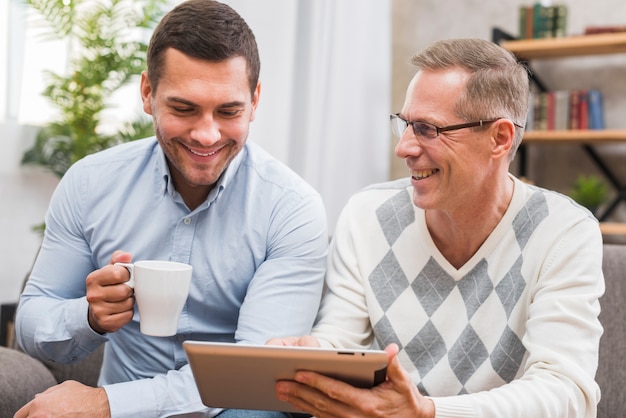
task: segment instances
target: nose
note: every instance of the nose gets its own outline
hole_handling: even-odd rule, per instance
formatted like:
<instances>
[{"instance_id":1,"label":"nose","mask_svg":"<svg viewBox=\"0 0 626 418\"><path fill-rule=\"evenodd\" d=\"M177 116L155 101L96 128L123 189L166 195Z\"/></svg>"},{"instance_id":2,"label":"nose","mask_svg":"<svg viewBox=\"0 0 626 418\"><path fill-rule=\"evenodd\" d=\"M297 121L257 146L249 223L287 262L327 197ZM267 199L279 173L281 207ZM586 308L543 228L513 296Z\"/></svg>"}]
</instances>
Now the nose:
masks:
<instances>
[{"instance_id":1,"label":"nose","mask_svg":"<svg viewBox=\"0 0 626 418\"><path fill-rule=\"evenodd\" d=\"M395 148L395 152L396 156L403 159L411 156L415 156L419 155L423 152L423 148L421 143L418 137L414 135L413 131L410 126L406 129L405 129L401 137L397 141Z\"/></svg>"},{"instance_id":2,"label":"nose","mask_svg":"<svg viewBox=\"0 0 626 418\"><path fill-rule=\"evenodd\" d=\"M219 121L215 119L211 113L207 113L198 118L193 125L190 134L191 139L205 146L211 145L217 142L221 139L221 133Z\"/></svg>"}]
</instances>

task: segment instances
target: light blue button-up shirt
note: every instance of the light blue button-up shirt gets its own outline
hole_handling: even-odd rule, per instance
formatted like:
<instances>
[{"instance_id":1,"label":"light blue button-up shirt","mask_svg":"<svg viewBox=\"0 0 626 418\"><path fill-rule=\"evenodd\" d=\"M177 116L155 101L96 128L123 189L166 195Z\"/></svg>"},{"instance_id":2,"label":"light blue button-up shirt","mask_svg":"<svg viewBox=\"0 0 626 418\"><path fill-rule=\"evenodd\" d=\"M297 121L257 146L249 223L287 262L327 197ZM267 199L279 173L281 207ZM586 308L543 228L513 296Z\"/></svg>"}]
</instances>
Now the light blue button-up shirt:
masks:
<instances>
[{"instance_id":1,"label":"light blue button-up shirt","mask_svg":"<svg viewBox=\"0 0 626 418\"><path fill-rule=\"evenodd\" d=\"M63 178L53 196L46 217L46 233L29 281L21 298L17 315L18 341L27 352L44 360L68 363L82 358L107 341L100 381L107 393L113 417L156 417L203 409L182 345L185 339L264 344L270 337L307 334L312 326L321 296L327 248L327 231L325 210L319 194L292 171L252 143L248 143L233 161L203 204L191 212L174 188L163 151L154 137L121 145L87 157L74 165ZM179 322L177 335L170 337L151 337L140 334L137 308L132 321L117 332L101 336L88 326L85 277L91 272L108 264L112 254L117 248L130 252L134 260L159 259L190 263L194 268L190 292Z\"/></svg>"}]
</instances>

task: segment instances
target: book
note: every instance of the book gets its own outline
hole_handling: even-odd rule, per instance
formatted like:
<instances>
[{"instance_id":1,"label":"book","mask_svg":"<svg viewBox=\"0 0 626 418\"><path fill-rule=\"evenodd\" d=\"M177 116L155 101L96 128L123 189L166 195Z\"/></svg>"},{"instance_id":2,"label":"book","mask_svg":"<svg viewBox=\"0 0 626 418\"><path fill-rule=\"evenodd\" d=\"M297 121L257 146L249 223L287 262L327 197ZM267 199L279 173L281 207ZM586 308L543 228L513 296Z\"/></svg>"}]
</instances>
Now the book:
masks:
<instances>
[{"instance_id":1,"label":"book","mask_svg":"<svg viewBox=\"0 0 626 418\"><path fill-rule=\"evenodd\" d=\"M546 104L546 118L545 129L550 130L554 130L555 114L555 95L554 91L549 91L545 93L546 100L545 98Z\"/></svg>"},{"instance_id":2,"label":"book","mask_svg":"<svg viewBox=\"0 0 626 418\"><path fill-rule=\"evenodd\" d=\"M544 130L544 117L545 113L543 110L543 106L544 102L543 97L546 94L542 92L536 92L533 97L533 130Z\"/></svg>"},{"instance_id":3,"label":"book","mask_svg":"<svg viewBox=\"0 0 626 418\"><path fill-rule=\"evenodd\" d=\"M570 93L570 108L569 129L580 129L579 121L580 123L579 116L580 109L579 102L580 92L577 90L572 90Z\"/></svg>"},{"instance_id":4,"label":"book","mask_svg":"<svg viewBox=\"0 0 626 418\"><path fill-rule=\"evenodd\" d=\"M567 10L567 6L563 4L545 6L540 2L536 2L531 5L520 5L518 8L519 14L518 18L519 32L519 39L548 38L566 36Z\"/></svg>"},{"instance_id":5,"label":"book","mask_svg":"<svg viewBox=\"0 0 626 418\"><path fill-rule=\"evenodd\" d=\"M526 14L527 8L525 5L521 5L520 7L519 5L519 14L518 12L519 18L518 22L519 30L519 34L518 39L525 39L527 38L526 27L526 22L527 16Z\"/></svg>"},{"instance_id":6,"label":"book","mask_svg":"<svg viewBox=\"0 0 626 418\"><path fill-rule=\"evenodd\" d=\"M541 38L544 30L543 27L542 11L543 7L540 3L535 3L533 6L533 38Z\"/></svg>"},{"instance_id":7,"label":"book","mask_svg":"<svg viewBox=\"0 0 626 418\"><path fill-rule=\"evenodd\" d=\"M567 14L568 10L566 5L561 4L553 6L555 10L554 13L554 37L563 37L567 36Z\"/></svg>"},{"instance_id":8,"label":"book","mask_svg":"<svg viewBox=\"0 0 626 418\"><path fill-rule=\"evenodd\" d=\"M605 33L613 33L626 32L626 25L617 25L615 26L590 26L586 27L584 33L585 35Z\"/></svg>"},{"instance_id":9,"label":"book","mask_svg":"<svg viewBox=\"0 0 626 418\"><path fill-rule=\"evenodd\" d=\"M542 6L540 10L541 16L541 28L538 38L550 38L554 37L555 31L555 26L554 28L555 20L555 7L551 6L550 7Z\"/></svg>"},{"instance_id":10,"label":"book","mask_svg":"<svg viewBox=\"0 0 626 418\"><path fill-rule=\"evenodd\" d=\"M602 94L599 90L593 89L589 90L587 95L588 109L588 120L589 124L588 128L596 130L605 129L603 102Z\"/></svg>"},{"instance_id":11,"label":"book","mask_svg":"<svg viewBox=\"0 0 626 418\"><path fill-rule=\"evenodd\" d=\"M588 94L587 90L580 90L579 95L579 129L585 130L589 128L588 123Z\"/></svg>"},{"instance_id":12,"label":"book","mask_svg":"<svg viewBox=\"0 0 626 418\"><path fill-rule=\"evenodd\" d=\"M554 113L554 130L567 130L569 126L570 98L570 92L567 90L558 90L554 92L554 107L555 105Z\"/></svg>"},{"instance_id":13,"label":"book","mask_svg":"<svg viewBox=\"0 0 626 418\"><path fill-rule=\"evenodd\" d=\"M526 39L530 39L534 38L534 6L526 6L526 30L525 28Z\"/></svg>"}]
</instances>

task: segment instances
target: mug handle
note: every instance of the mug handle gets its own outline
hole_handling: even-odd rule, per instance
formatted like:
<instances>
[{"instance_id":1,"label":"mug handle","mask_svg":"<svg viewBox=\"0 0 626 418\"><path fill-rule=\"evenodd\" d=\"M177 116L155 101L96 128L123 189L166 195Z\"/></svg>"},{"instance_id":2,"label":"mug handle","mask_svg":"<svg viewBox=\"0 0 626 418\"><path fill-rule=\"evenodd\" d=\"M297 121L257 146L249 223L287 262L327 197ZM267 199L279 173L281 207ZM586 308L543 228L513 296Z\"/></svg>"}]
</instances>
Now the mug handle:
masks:
<instances>
[{"instance_id":1,"label":"mug handle","mask_svg":"<svg viewBox=\"0 0 626 418\"><path fill-rule=\"evenodd\" d=\"M114 263L114 265L119 266L117 265L124 267L129 271L130 277L128 281L123 283L133 289L134 289L135 284L134 275L134 264L132 263L128 263L116 262L118 263Z\"/></svg>"}]
</instances>

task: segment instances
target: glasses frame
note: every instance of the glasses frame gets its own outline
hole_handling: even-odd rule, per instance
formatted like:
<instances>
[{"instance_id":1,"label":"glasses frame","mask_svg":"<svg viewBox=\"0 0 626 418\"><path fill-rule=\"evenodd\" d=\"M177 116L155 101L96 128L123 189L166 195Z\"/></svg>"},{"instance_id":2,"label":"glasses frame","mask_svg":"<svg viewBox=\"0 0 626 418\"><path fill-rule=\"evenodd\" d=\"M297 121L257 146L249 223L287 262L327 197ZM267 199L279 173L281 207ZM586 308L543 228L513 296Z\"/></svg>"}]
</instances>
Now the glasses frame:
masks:
<instances>
[{"instance_id":1,"label":"glasses frame","mask_svg":"<svg viewBox=\"0 0 626 418\"><path fill-rule=\"evenodd\" d=\"M501 118L482 120L471 122L459 124L450 125L442 127L429 123L421 121L409 121L405 119L398 113L390 115L390 120L392 123L394 119L399 119L405 123L405 127L400 133L399 137L401 137L403 132L410 126L412 127L413 133L416 136L425 137L422 135L418 135L415 128L415 123L419 123L431 126L435 128L436 132L435 136L431 138L426 136L427 139L434 139L438 137L441 132L451 131L456 130L467 128L483 126L497 121L506 118ZM514 122L513 123L516 127L523 128L522 126Z\"/></svg>"}]
</instances>

